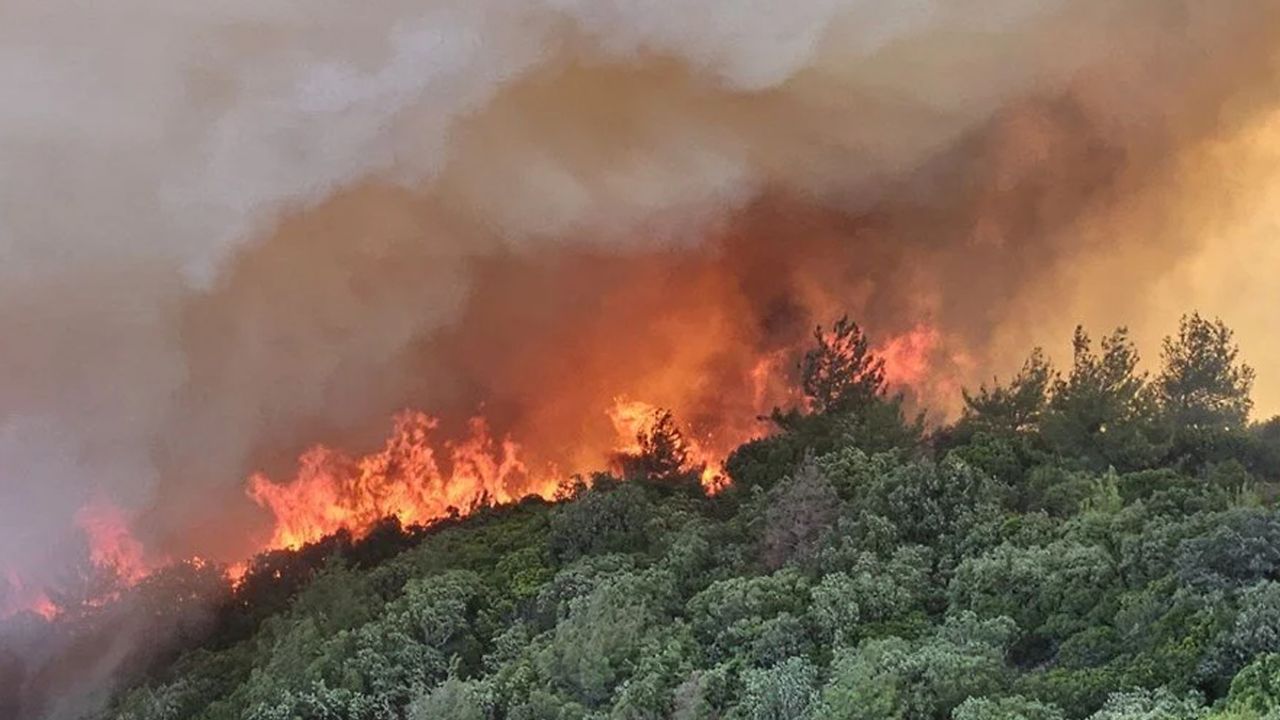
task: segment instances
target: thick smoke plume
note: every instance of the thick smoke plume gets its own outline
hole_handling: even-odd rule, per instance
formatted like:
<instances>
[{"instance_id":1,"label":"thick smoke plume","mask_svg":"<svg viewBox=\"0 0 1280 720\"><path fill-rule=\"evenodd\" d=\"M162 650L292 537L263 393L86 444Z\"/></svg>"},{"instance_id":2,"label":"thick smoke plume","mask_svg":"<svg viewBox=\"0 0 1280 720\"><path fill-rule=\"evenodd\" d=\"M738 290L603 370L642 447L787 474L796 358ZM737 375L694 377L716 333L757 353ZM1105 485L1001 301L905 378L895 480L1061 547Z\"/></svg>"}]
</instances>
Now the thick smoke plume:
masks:
<instances>
[{"instance_id":1,"label":"thick smoke plume","mask_svg":"<svg viewBox=\"0 0 1280 720\"><path fill-rule=\"evenodd\" d=\"M1237 326L1246 355L1261 368L1260 409L1280 409L1274 322L1258 309L1276 306L1274 209L1280 202L1280 115L1276 115L1280 3L1255 0L1063 0L730 2L726 0L377 0L361 3L242 0L207 3L15 1L0 12L0 563L12 604L84 553L83 507L119 507L152 560L193 554L237 559L269 532L243 487L250 473L287 474L299 450L316 441L363 449L375 444L396 408L423 407L458 427L476 411L562 468L599 460L574 455L579 441L610 432L604 408L620 394L663 405L710 433L752 418L750 378L761 360L847 309L883 340L922 331L938 357L917 392L939 402L976 374L1013 366L1034 341L1059 346L1074 323L1132 324L1150 353L1178 313L1197 306Z\"/></svg>"}]
</instances>

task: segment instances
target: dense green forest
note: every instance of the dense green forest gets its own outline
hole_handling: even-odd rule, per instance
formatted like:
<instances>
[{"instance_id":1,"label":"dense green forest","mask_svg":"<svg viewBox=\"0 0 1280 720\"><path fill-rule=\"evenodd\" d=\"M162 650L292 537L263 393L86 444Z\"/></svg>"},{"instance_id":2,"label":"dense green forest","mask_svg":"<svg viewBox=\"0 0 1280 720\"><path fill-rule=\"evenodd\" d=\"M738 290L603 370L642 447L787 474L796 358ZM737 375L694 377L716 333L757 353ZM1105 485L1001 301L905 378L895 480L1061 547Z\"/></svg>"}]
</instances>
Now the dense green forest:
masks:
<instances>
[{"instance_id":1,"label":"dense green forest","mask_svg":"<svg viewBox=\"0 0 1280 720\"><path fill-rule=\"evenodd\" d=\"M1123 329L1097 341L1077 330L1071 366L1055 369L1037 350L1014 377L965 393L963 416L943 428L928 427L885 387L884 368L852 321L818 334L799 371L813 411L774 412L774 434L736 449L726 464L733 485L710 498L701 491L673 424L661 423L617 477L601 474L577 484L561 503L533 499L420 528L403 528L391 519L360 540L342 534L297 551L262 554L233 593L215 567L187 562L156 574L132 591L142 611L85 610L71 647L129 623L172 641L130 650L110 671L127 686L111 688L101 716L129 720L279 720L656 718L1010 720L1280 717L1280 420L1250 421L1252 374L1223 324L1192 314L1167 341L1152 374L1140 372L1137 350ZM29 620L6 625L0 680L56 687L71 671L35 667L36 639L49 632Z\"/></svg>"}]
</instances>

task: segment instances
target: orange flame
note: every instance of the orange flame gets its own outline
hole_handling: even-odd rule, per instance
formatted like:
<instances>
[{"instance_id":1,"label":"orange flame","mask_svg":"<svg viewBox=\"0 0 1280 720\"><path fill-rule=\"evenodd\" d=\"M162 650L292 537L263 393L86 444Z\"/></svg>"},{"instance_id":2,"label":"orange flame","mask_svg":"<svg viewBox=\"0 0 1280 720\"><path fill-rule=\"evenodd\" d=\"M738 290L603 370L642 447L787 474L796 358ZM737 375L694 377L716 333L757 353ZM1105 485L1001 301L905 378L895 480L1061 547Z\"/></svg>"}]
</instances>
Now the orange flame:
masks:
<instances>
[{"instance_id":1,"label":"orange flame","mask_svg":"<svg viewBox=\"0 0 1280 720\"><path fill-rule=\"evenodd\" d=\"M59 608L54 604L47 594L41 592L28 608L33 612L39 615L48 621L55 619L61 612Z\"/></svg>"},{"instance_id":2,"label":"orange flame","mask_svg":"<svg viewBox=\"0 0 1280 720\"><path fill-rule=\"evenodd\" d=\"M885 379L890 388L908 391L917 401L944 416L958 411L964 377L971 375L974 368L972 358L934 326L922 322L905 332L892 337L874 351L885 361Z\"/></svg>"},{"instance_id":3,"label":"orange flame","mask_svg":"<svg viewBox=\"0 0 1280 720\"><path fill-rule=\"evenodd\" d=\"M620 443L615 449L615 453L632 455L642 452L640 437L653 433L663 409L649 403L618 397L607 413L619 437ZM682 433L691 468L701 466L700 483L709 492L714 493L727 485L728 479L721 458L715 453L708 451L696 437Z\"/></svg>"},{"instance_id":4,"label":"orange flame","mask_svg":"<svg viewBox=\"0 0 1280 720\"><path fill-rule=\"evenodd\" d=\"M937 329L926 324L918 324L909 331L891 338L876 351L885 362L885 379L888 385L897 387L916 386L925 381L931 370L932 356L940 345L941 337Z\"/></svg>"},{"instance_id":5,"label":"orange flame","mask_svg":"<svg viewBox=\"0 0 1280 720\"><path fill-rule=\"evenodd\" d=\"M285 484L276 484L260 473L250 478L248 492L251 498L274 515L276 523L268 548L296 548L345 528L359 536L385 517L394 516L405 524L423 524L487 504L511 502L529 494L552 498L558 483L546 478L532 477L519 457L520 447L510 440L494 441L484 420L477 418L470 422L470 436L460 443L442 443L449 460L450 472L441 469L432 437L439 421L421 412L405 411L395 418L394 430L381 451L355 459L320 445L303 454L296 478Z\"/></svg>"},{"instance_id":6,"label":"orange flame","mask_svg":"<svg viewBox=\"0 0 1280 720\"><path fill-rule=\"evenodd\" d=\"M660 409L650 404L640 401L629 400L624 397L619 397L614 399L614 405L606 411L619 438L619 443L614 450L618 453L633 454L641 452L640 437L644 434L652 431Z\"/></svg>"},{"instance_id":7,"label":"orange flame","mask_svg":"<svg viewBox=\"0 0 1280 720\"><path fill-rule=\"evenodd\" d=\"M302 453L294 478L278 484L260 472L247 479L246 495L272 515L272 530L258 550L295 549L344 529L359 537L388 516L406 525L423 525L490 505L513 502L530 495L555 500L566 475L548 463L542 471L531 471L525 448L509 437L495 438L484 418L470 419L465 437L454 441L439 438L440 421L422 412L404 411L394 417L393 430L379 451L357 457L320 445ZM621 456L643 452L641 438L652 434L665 406L695 418L679 427L690 469L700 468L700 484L711 494L729 485L723 461L736 446L766 434L770 427L757 419L775 406L807 407L791 373L803 351L799 346L778 348L745 361L740 378L742 403L699 415L694 405L682 405L682 392L707 380L680 367L660 376L673 382L651 382L645 386L672 406L615 396L605 412L615 435L610 443L607 433L579 441L580 448L558 448L573 458L569 471L586 472ZM95 567L108 568L127 586L138 582L156 566L130 532L124 514L114 506L97 502L78 513L75 520L89 541L90 561ZM884 359L887 384L919 390L946 380L939 364L955 361L943 352L944 339L934 326L922 323L885 341L875 352ZM26 608L51 619L62 611L43 591L25 586L10 572L9 589L0 617ZM233 586L241 583L250 565L240 561L227 567L226 576ZM544 445L558 437L553 432L539 441Z\"/></svg>"},{"instance_id":8,"label":"orange flame","mask_svg":"<svg viewBox=\"0 0 1280 720\"><path fill-rule=\"evenodd\" d=\"M117 579L127 585L133 585L146 576L152 568L146 560L143 545L132 535L122 511L117 507L108 503L96 503L81 509L76 515L75 520L78 527L84 532L89 544L90 561L96 567L111 570Z\"/></svg>"},{"instance_id":9,"label":"orange flame","mask_svg":"<svg viewBox=\"0 0 1280 720\"><path fill-rule=\"evenodd\" d=\"M472 418L467 439L459 442L434 442L438 420L419 411L405 411L396 416L393 431L381 451L357 459L320 445L301 455L297 475L287 483L275 483L262 473L250 477L247 492L256 503L270 511L275 522L267 549L297 548L343 529L361 536L383 518L393 516L406 525L425 524L483 506L512 502L531 494L552 500L561 486L554 472L533 475L521 457L521 446L509 438L496 442L483 418ZM659 409L652 404L619 398L608 412L620 440L614 453L639 453L639 436L652 431ZM726 483L722 461L695 437L686 438L691 465L702 467L701 483L712 492ZM245 565L233 565L227 572L233 583L244 576ZM449 471L442 470L439 456L447 456Z\"/></svg>"},{"instance_id":10,"label":"orange flame","mask_svg":"<svg viewBox=\"0 0 1280 720\"><path fill-rule=\"evenodd\" d=\"M133 536L123 510L114 505L106 502L95 502L80 509L74 516L74 522L83 534L88 546L88 560L93 569L109 573L111 583L96 596L76 598L76 602L83 602L90 606L101 606L116 598L121 587L133 586L150 574L158 564L148 560L142 543ZM0 599L0 619L25 611L33 612L49 620L61 615L66 608L54 601L46 590L25 582L17 572L10 570L5 573L6 585L4 595Z\"/></svg>"},{"instance_id":11,"label":"orange flame","mask_svg":"<svg viewBox=\"0 0 1280 720\"><path fill-rule=\"evenodd\" d=\"M759 412L767 412L772 409L771 405L777 403L790 406L808 407L808 400L796 385L787 381L786 366L793 361L793 351L783 349L763 355L754 363L750 372L752 406Z\"/></svg>"},{"instance_id":12,"label":"orange flame","mask_svg":"<svg viewBox=\"0 0 1280 720\"><path fill-rule=\"evenodd\" d=\"M243 580L249 569L249 565L248 561L239 561L226 566L225 574L232 587L239 587Z\"/></svg>"}]
</instances>

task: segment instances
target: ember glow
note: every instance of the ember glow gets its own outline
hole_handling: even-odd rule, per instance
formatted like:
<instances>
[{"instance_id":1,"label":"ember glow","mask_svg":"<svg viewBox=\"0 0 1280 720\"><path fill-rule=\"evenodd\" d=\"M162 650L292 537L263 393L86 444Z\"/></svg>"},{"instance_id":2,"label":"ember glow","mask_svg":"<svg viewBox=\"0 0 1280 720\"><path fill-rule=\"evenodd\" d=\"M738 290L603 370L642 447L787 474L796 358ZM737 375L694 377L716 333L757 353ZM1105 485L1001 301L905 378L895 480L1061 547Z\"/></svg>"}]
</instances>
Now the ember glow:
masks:
<instances>
[{"instance_id":1,"label":"ember glow","mask_svg":"<svg viewBox=\"0 0 1280 720\"><path fill-rule=\"evenodd\" d=\"M914 387L928 379L930 370L930 354L936 351L941 337L936 328L921 324L904 334L891 339L878 350L878 355L885 360L885 380L890 386Z\"/></svg>"},{"instance_id":2,"label":"ember glow","mask_svg":"<svg viewBox=\"0 0 1280 720\"><path fill-rule=\"evenodd\" d=\"M5 584L0 587L0 619L22 612L32 612L50 621L67 610L66 602L91 606L100 606L117 598L121 590L135 585L164 563L148 557L141 542L135 537L123 512L112 503L96 502L82 508L76 513L75 520L87 549L84 566L78 568L80 592L62 601L51 594L52 589L28 582L17 573L9 570L4 576Z\"/></svg>"}]
</instances>

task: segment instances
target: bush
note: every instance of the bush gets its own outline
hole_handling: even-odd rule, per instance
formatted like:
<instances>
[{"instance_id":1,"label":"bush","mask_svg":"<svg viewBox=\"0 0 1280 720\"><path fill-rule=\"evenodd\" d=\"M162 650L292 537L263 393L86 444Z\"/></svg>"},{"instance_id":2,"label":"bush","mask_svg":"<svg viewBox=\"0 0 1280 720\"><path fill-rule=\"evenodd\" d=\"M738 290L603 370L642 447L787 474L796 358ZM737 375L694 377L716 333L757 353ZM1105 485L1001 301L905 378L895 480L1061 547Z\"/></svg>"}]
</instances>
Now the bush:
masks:
<instances>
[{"instance_id":1,"label":"bush","mask_svg":"<svg viewBox=\"0 0 1280 720\"><path fill-rule=\"evenodd\" d=\"M818 696L818 671L806 658L791 657L768 669L750 669L744 675L743 699L734 716L747 720L806 720L812 717Z\"/></svg>"},{"instance_id":2,"label":"bush","mask_svg":"<svg viewBox=\"0 0 1280 720\"><path fill-rule=\"evenodd\" d=\"M563 564L582 556L623 551L634 552L648 546L647 525L653 515L653 507L640 486L633 484L622 484L617 486L587 490L575 502L559 507L552 517L548 544L552 557Z\"/></svg>"}]
</instances>

